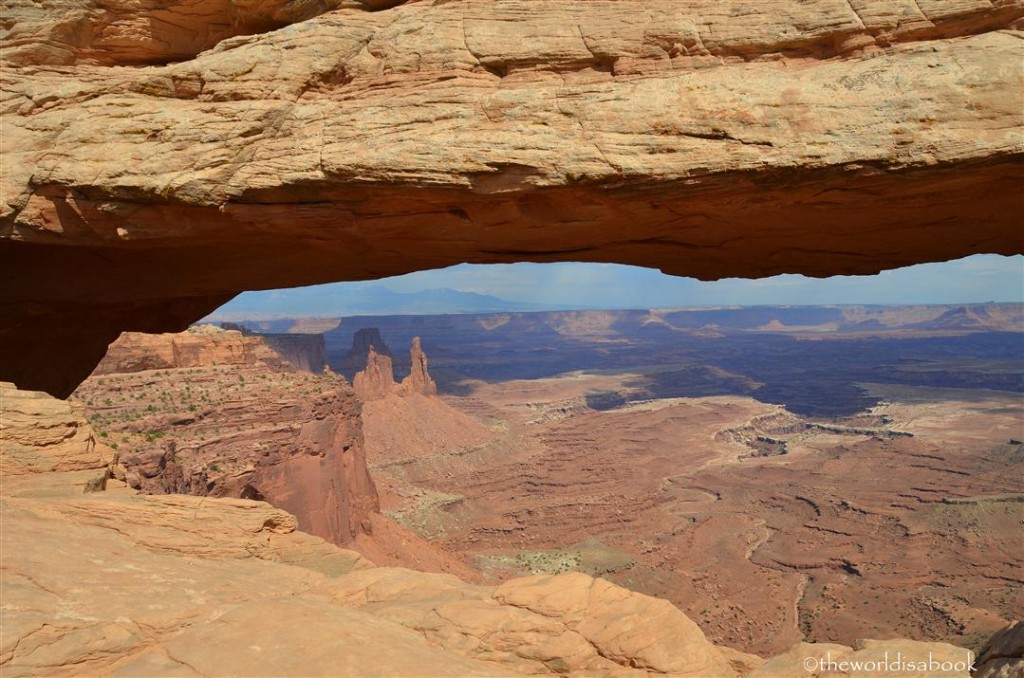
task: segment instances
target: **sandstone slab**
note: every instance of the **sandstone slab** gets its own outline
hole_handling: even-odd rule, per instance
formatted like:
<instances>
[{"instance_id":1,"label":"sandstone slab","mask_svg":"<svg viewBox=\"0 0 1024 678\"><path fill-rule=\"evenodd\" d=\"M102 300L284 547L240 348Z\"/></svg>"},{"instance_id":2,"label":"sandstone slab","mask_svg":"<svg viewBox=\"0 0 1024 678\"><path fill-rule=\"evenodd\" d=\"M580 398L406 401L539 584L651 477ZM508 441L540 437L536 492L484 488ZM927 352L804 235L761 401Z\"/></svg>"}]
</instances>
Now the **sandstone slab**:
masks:
<instances>
[{"instance_id":1,"label":"sandstone slab","mask_svg":"<svg viewBox=\"0 0 1024 678\"><path fill-rule=\"evenodd\" d=\"M1018 678L1024 675L1024 622L1016 621L993 635L978 654L976 678Z\"/></svg>"},{"instance_id":2,"label":"sandstone slab","mask_svg":"<svg viewBox=\"0 0 1024 678\"><path fill-rule=\"evenodd\" d=\"M47 394L20 390L9 383L0 382L0 444L3 448L0 457L0 474L7 476L42 473L49 471L76 471L100 469L111 460L103 457L104 447L98 445L92 430L81 414L66 401L57 400Z\"/></svg>"}]
</instances>

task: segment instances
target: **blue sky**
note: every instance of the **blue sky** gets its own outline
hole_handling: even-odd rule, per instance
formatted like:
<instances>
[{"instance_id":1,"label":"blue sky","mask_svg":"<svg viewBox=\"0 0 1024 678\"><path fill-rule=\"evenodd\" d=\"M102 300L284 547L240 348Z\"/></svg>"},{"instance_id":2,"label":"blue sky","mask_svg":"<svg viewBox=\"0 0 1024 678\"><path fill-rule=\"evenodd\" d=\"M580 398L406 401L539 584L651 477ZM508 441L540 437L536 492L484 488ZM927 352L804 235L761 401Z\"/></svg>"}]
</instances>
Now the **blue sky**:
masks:
<instances>
[{"instance_id":1,"label":"blue sky","mask_svg":"<svg viewBox=\"0 0 1024 678\"><path fill-rule=\"evenodd\" d=\"M841 276L825 279L812 279L799 275L783 275L758 280L728 279L709 283L666 275L656 270L622 265L577 263L476 265L465 264L370 282L341 283L305 289L310 297L330 298L330 292L350 295L369 285L380 285L400 294L443 288L494 296L505 300L571 308L636 308L734 305L897 304L958 303L994 301L1024 302L1024 256L977 255L951 262L926 264L888 271L874 276ZM248 302L259 301L267 312L286 313L300 291L295 289L280 309L274 308L274 291L248 292L241 296ZM325 315L338 309L322 308ZM222 310L230 311L231 303Z\"/></svg>"}]
</instances>

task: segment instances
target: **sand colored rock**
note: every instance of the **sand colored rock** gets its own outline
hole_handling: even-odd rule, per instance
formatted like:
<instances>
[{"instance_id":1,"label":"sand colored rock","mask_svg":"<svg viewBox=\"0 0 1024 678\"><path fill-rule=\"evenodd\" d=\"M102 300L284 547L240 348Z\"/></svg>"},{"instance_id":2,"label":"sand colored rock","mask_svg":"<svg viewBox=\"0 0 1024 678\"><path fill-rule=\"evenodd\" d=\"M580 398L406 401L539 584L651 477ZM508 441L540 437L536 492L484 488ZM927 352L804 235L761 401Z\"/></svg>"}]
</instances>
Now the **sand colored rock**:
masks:
<instances>
[{"instance_id":1,"label":"sand colored rock","mask_svg":"<svg viewBox=\"0 0 1024 678\"><path fill-rule=\"evenodd\" d=\"M806 675L825 676L856 676L865 674L889 676L909 676L913 678L968 678L975 654L966 649L943 643L928 643L898 639L885 640L864 640L856 649L837 644L815 643L800 643L787 652L772 658L749 674L750 678L787 678Z\"/></svg>"},{"instance_id":2,"label":"sand colored rock","mask_svg":"<svg viewBox=\"0 0 1024 678\"><path fill-rule=\"evenodd\" d=\"M163 64L188 59L230 37L266 31L309 18L327 9L353 3L336 0L328 4L258 0L231 2L227 0L189 0L153 5L135 0L95 1L91 0L48 3L44 9L29 2L16 0L5 3L5 12L15 12L21 20L5 32L6 58L20 64L68 65L72 64L129 65Z\"/></svg>"},{"instance_id":3,"label":"sand colored rock","mask_svg":"<svg viewBox=\"0 0 1024 678\"><path fill-rule=\"evenodd\" d=\"M0 445L3 449L0 455L0 474L7 476L41 473L49 471L78 471L104 468L111 459L103 454L110 451L102 446L98 447L93 431L80 412L65 401L58 400L44 393L21 391L8 383L0 382Z\"/></svg>"},{"instance_id":4,"label":"sand colored rock","mask_svg":"<svg viewBox=\"0 0 1024 678\"><path fill-rule=\"evenodd\" d=\"M518 579L497 588L467 586L453 577L379 567L330 584L336 600L413 628L450 652L511 666L525 673L560 673L594 675L644 675L645 670L682 676L732 676L738 673L719 651L707 641L697 627L671 605L580 574Z\"/></svg>"},{"instance_id":5,"label":"sand colored rock","mask_svg":"<svg viewBox=\"0 0 1024 678\"><path fill-rule=\"evenodd\" d=\"M1024 677L1024 622L1017 620L992 636L978 654L974 678L1019 678Z\"/></svg>"},{"instance_id":6,"label":"sand colored rock","mask_svg":"<svg viewBox=\"0 0 1024 678\"><path fill-rule=\"evenodd\" d=\"M11 4L5 16L3 177L0 186L0 267L4 292L0 354L21 357L0 362L0 378L66 396L121 330L179 331L241 290L385 276L468 261L617 261L705 278L800 272L812 275L853 274L982 252L1021 253L1021 81L1020 1L912 0L685 2L647 0L642 11L622 3L561 0L536 7L511 0L446 3L371 3L179 3L162 9L71 1Z\"/></svg>"},{"instance_id":7,"label":"sand colored rock","mask_svg":"<svg viewBox=\"0 0 1024 678\"><path fill-rule=\"evenodd\" d=\"M604 657L621 664L655 672L697 676L728 675L732 669L728 662L706 639L697 626L670 603L627 591L606 581L575 573L555 577L544 575L513 580L499 587L493 597L506 604L527 609L546 617L562 618Z\"/></svg>"}]
</instances>

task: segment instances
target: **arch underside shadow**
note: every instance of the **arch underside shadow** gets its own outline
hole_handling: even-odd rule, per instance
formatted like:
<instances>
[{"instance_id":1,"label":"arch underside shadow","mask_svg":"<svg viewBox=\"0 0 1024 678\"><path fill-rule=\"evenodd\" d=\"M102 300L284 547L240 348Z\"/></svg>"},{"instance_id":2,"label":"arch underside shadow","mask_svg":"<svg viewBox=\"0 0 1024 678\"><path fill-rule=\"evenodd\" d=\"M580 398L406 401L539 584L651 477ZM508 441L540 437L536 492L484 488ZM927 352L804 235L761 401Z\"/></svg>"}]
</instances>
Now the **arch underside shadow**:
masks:
<instances>
[{"instance_id":1,"label":"arch underside shadow","mask_svg":"<svg viewBox=\"0 0 1024 678\"><path fill-rule=\"evenodd\" d=\"M463 262L566 261L617 262L658 268L668 273L710 280L728 277L758 278L786 272L816 276L870 274L889 268L985 253L1024 253L1021 200L1016 189L1024 183L1024 167L1016 157L997 162L896 172L855 170L767 176L721 176L697 186L579 187L513 191L482 195L468 191L358 187L349 192L301 186L288 196L212 209L165 204L132 205L131 224L110 223L110 199L91 201L87 196L52 198L58 218L76 221L74 228L105 229L169 222L184 223L213 235L86 243L0 241L0 269L5 280L0 333L0 379L65 397L85 378L121 331L169 332L182 330L241 291L383 277ZM353 219L351 205L358 204L363 216Z\"/></svg>"}]
</instances>

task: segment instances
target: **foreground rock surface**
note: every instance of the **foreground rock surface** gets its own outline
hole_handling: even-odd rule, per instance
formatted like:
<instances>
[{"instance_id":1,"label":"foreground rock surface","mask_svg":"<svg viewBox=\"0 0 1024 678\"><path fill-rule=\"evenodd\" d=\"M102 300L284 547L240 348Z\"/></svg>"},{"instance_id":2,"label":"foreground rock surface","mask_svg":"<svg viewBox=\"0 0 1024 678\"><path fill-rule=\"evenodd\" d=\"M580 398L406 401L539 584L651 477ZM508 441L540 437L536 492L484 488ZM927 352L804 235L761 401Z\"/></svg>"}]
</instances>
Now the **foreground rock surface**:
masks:
<instances>
[{"instance_id":1,"label":"foreground rock surface","mask_svg":"<svg viewBox=\"0 0 1024 678\"><path fill-rule=\"evenodd\" d=\"M295 517L257 501L170 496L146 497L122 488L83 495L74 471L47 471L50 480L44 493L29 475L7 478L0 493L4 631L0 662L4 675L299 676L498 676L550 674L589 676L686 676L801 675L798 662L842 646L802 646L769 662L710 644L694 623L669 604L581 574L528 577L493 587L471 586L452 576L375 567L357 554L295 530ZM959 648L887 641L864 644L873 656L886 649L955 657Z\"/></svg>"},{"instance_id":2,"label":"foreground rock surface","mask_svg":"<svg viewBox=\"0 0 1024 678\"><path fill-rule=\"evenodd\" d=\"M41 393L17 390L11 383L0 382L0 441L3 445L3 452L0 456L0 475L6 477L42 473L49 471L81 471L104 468L113 452L108 449L97 449L97 442L81 411L77 410L69 403Z\"/></svg>"},{"instance_id":3,"label":"foreground rock surface","mask_svg":"<svg viewBox=\"0 0 1024 678\"><path fill-rule=\"evenodd\" d=\"M178 331L244 289L270 288L390 275L462 262L581 260L638 264L705 278L799 272L815 275L853 274L979 252L1023 252L1020 196L1022 141L1021 0L890 0L646 1L642 4L561 0L537 7L512 0L436 2L215 3L179 2L139 13L133 3L62 0L40 6L18 0L5 7L3 176L0 180L1 355L21 356L0 361L0 378L65 396L87 375L120 330Z\"/></svg>"},{"instance_id":4,"label":"foreground rock surface","mask_svg":"<svg viewBox=\"0 0 1024 678\"><path fill-rule=\"evenodd\" d=\"M975 678L1019 678L1024 677L1024 621L1016 621L993 635L979 653L977 661L977 670L974 674Z\"/></svg>"}]
</instances>

